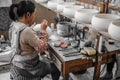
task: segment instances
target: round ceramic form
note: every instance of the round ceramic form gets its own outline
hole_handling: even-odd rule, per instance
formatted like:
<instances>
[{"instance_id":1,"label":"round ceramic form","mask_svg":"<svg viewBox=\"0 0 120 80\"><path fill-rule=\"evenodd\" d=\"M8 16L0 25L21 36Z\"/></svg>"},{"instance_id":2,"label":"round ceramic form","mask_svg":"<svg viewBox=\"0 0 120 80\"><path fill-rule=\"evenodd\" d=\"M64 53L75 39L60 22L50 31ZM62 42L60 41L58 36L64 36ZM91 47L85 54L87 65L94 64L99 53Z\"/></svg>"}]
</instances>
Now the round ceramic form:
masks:
<instances>
[{"instance_id":1,"label":"round ceramic form","mask_svg":"<svg viewBox=\"0 0 120 80\"><path fill-rule=\"evenodd\" d=\"M111 22L120 18L118 15L108 14L98 14L94 15L91 22L92 26L98 30L103 31L108 31L108 27Z\"/></svg>"},{"instance_id":2,"label":"round ceramic form","mask_svg":"<svg viewBox=\"0 0 120 80\"><path fill-rule=\"evenodd\" d=\"M98 11L100 10L92 9L82 9L80 10L75 12L75 20L80 23L91 23L91 20L94 15L100 12Z\"/></svg>"},{"instance_id":3,"label":"round ceramic form","mask_svg":"<svg viewBox=\"0 0 120 80\"><path fill-rule=\"evenodd\" d=\"M58 3L54 1L48 1L47 6L47 7L51 9L56 10L57 6Z\"/></svg>"},{"instance_id":4,"label":"round ceramic form","mask_svg":"<svg viewBox=\"0 0 120 80\"><path fill-rule=\"evenodd\" d=\"M116 20L116 21L111 22L110 26L109 24L108 32L111 36L113 39L118 40L120 41L120 20Z\"/></svg>"},{"instance_id":5,"label":"round ceramic form","mask_svg":"<svg viewBox=\"0 0 120 80\"><path fill-rule=\"evenodd\" d=\"M59 12L63 12L64 7L68 5L73 5L75 3L69 2L63 2L65 3L61 3L57 4L57 11Z\"/></svg>"},{"instance_id":6,"label":"round ceramic form","mask_svg":"<svg viewBox=\"0 0 120 80\"><path fill-rule=\"evenodd\" d=\"M38 3L45 3L49 0L34 0Z\"/></svg>"},{"instance_id":7,"label":"round ceramic form","mask_svg":"<svg viewBox=\"0 0 120 80\"><path fill-rule=\"evenodd\" d=\"M41 24L36 24L33 28L33 30L39 34L39 33L41 29ZM52 35L52 31L50 27L48 26L46 30L48 34L48 36L51 36Z\"/></svg>"},{"instance_id":8,"label":"round ceramic form","mask_svg":"<svg viewBox=\"0 0 120 80\"><path fill-rule=\"evenodd\" d=\"M63 12L64 15L70 18L73 18L76 11L81 9L85 7L82 6L74 5L68 5L64 7Z\"/></svg>"}]
</instances>

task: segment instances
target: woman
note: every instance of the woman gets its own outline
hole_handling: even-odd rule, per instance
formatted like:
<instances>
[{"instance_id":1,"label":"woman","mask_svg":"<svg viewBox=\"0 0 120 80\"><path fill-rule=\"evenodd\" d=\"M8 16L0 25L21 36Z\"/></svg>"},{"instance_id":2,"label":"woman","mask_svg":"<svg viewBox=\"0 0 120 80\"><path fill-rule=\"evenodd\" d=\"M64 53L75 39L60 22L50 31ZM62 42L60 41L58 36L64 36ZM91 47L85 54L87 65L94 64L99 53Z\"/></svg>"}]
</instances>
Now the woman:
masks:
<instances>
[{"instance_id":1,"label":"woman","mask_svg":"<svg viewBox=\"0 0 120 80\"><path fill-rule=\"evenodd\" d=\"M48 35L46 31L47 26L47 22L45 19L41 24L41 29L39 35L37 36L34 31L31 27L30 27L32 23L33 25L35 14L35 5L31 1L25 0L27 1L22 1L17 4L12 4L10 7L9 15L12 20L14 21L11 25L9 33L10 34L11 46L15 54L13 54L12 64L11 71L11 79L14 80L39 80L48 74L51 73L52 77L53 80L58 80L60 75L60 73L54 65L49 63L49 60L46 58L42 58L44 59L40 61L39 58L38 53L43 52L47 49L47 41Z\"/></svg>"}]
</instances>

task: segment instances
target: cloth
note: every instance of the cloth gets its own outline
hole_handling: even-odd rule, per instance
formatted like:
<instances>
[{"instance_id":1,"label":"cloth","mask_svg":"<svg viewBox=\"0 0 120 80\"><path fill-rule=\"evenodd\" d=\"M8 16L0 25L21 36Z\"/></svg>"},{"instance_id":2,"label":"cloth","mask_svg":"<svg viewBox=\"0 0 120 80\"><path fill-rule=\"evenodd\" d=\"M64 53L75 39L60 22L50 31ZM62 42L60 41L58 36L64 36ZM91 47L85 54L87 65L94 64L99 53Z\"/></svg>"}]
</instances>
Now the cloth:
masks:
<instances>
[{"instance_id":1,"label":"cloth","mask_svg":"<svg viewBox=\"0 0 120 80\"><path fill-rule=\"evenodd\" d=\"M112 72L114 65L115 62L110 62L112 63L108 63L107 66L107 72Z\"/></svg>"},{"instance_id":2,"label":"cloth","mask_svg":"<svg viewBox=\"0 0 120 80\"><path fill-rule=\"evenodd\" d=\"M116 61L112 62L107 64L107 72L112 72L113 68L114 68L114 64ZM115 57L117 56L112 56Z\"/></svg>"}]
</instances>

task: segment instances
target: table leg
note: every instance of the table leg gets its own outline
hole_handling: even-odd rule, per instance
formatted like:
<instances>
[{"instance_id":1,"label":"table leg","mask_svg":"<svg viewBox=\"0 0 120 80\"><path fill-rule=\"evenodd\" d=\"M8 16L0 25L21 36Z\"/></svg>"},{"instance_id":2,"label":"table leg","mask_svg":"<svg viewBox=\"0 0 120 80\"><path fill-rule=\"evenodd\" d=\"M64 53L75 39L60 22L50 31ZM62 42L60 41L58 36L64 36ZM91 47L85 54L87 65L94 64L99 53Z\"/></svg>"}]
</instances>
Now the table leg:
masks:
<instances>
[{"instance_id":1,"label":"table leg","mask_svg":"<svg viewBox=\"0 0 120 80\"><path fill-rule=\"evenodd\" d=\"M93 80L99 80L100 74L101 65L100 62L97 62L95 65L94 76L93 75Z\"/></svg>"}]
</instances>

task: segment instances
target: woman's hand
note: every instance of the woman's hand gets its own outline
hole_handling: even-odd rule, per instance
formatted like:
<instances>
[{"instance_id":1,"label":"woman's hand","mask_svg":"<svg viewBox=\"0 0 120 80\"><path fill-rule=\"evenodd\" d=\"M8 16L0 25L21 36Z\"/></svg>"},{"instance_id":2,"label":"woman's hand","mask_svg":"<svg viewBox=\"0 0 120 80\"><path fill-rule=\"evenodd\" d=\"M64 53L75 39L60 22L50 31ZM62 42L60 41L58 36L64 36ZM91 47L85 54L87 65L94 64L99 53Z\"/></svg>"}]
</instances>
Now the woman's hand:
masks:
<instances>
[{"instance_id":1,"label":"woman's hand","mask_svg":"<svg viewBox=\"0 0 120 80\"><path fill-rule=\"evenodd\" d=\"M48 25L48 21L47 20L43 20L41 24L41 28L42 30L46 30L46 29Z\"/></svg>"}]
</instances>

